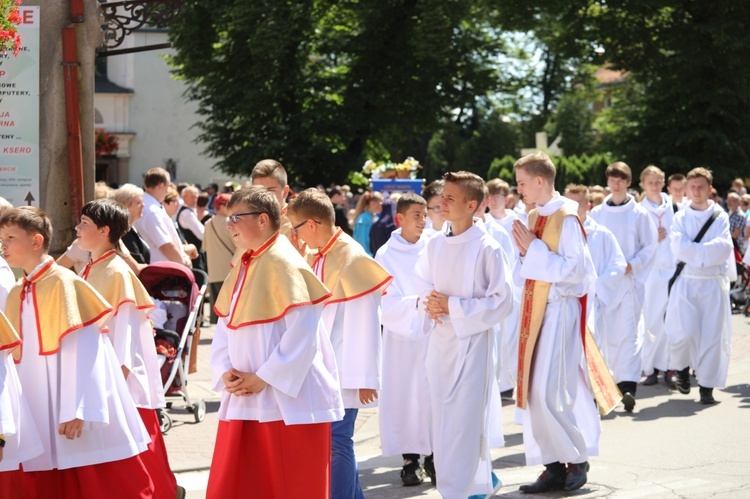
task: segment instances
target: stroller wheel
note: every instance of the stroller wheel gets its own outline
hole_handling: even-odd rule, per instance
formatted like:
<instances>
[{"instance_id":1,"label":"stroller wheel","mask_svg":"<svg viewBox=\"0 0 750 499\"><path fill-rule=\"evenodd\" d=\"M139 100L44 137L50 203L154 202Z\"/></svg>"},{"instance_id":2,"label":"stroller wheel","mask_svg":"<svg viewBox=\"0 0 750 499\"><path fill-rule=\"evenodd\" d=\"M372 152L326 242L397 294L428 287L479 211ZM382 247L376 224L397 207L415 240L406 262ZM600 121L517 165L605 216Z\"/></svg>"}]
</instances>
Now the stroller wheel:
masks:
<instances>
[{"instance_id":1,"label":"stroller wheel","mask_svg":"<svg viewBox=\"0 0 750 499\"><path fill-rule=\"evenodd\" d=\"M205 401L201 399L200 401L194 404L190 407L194 416L196 423L202 422L205 418L206 410L206 406Z\"/></svg>"},{"instance_id":2,"label":"stroller wheel","mask_svg":"<svg viewBox=\"0 0 750 499\"><path fill-rule=\"evenodd\" d=\"M167 409L171 409L173 404L170 400L170 402L166 402L166 407Z\"/></svg>"},{"instance_id":3,"label":"stroller wheel","mask_svg":"<svg viewBox=\"0 0 750 499\"><path fill-rule=\"evenodd\" d=\"M170 417L166 412L160 411L159 416L160 427L162 434L166 434L170 430L172 426L172 421Z\"/></svg>"}]
</instances>

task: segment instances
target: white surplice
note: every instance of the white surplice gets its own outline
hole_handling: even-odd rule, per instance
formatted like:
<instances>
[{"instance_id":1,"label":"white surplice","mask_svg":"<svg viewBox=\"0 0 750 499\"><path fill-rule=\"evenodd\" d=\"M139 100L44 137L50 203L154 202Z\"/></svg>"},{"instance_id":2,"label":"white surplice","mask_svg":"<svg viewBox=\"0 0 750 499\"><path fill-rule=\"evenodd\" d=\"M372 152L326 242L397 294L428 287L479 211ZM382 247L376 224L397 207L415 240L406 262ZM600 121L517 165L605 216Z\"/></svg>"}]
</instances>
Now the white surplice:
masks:
<instances>
[{"instance_id":1,"label":"white surplice","mask_svg":"<svg viewBox=\"0 0 750 499\"><path fill-rule=\"evenodd\" d=\"M598 333L602 344L602 353L617 383L624 382L638 382L641 377L641 350L643 339L642 307L644 300L644 284L651 270L658 246L658 234L656 225L647 211L635 201L632 195L628 194L629 201L625 205L615 206L608 205L611 195L606 197L603 203L591 210L590 217L607 228L614 234L626 260L631 265L632 271L626 275L622 285L625 291L618 303L614 303L604 311L604 322L606 326Z\"/></svg>"},{"instance_id":2,"label":"white surplice","mask_svg":"<svg viewBox=\"0 0 750 499\"><path fill-rule=\"evenodd\" d=\"M515 274L518 284L522 285L527 278L551 283L544 316L534 352L526 410L519 410L522 417L526 465L550 464L554 462L567 463L580 463L598 454L598 442L600 431L599 417L589 385L581 337L581 309L579 298L592 292L597 275L578 220L574 217L566 217L563 223L557 252L552 252L539 238L533 241ZM556 194L547 204L537 207L540 216L550 216L562 207L564 203L574 203L570 210L577 211L577 203Z\"/></svg>"},{"instance_id":3,"label":"white surplice","mask_svg":"<svg viewBox=\"0 0 750 499\"><path fill-rule=\"evenodd\" d=\"M665 193L661 193L661 202L658 206L644 198L640 203L649 213L658 228L664 228L667 232L667 237L658 243L658 247L652 268L645 282L643 313L645 332L642 351L642 371L647 375L653 374L655 368L662 371L669 370L669 342L664 329L664 320L667 304L667 290L668 282L675 272L675 264L670 245L669 233L675 213L674 206L669 197Z\"/></svg>"},{"instance_id":4,"label":"white surplice","mask_svg":"<svg viewBox=\"0 0 750 499\"><path fill-rule=\"evenodd\" d=\"M145 451L150 439L130 394L109 338L95 325L86 326L71 332L62 338L59 352L51 355L39 355L39 338L33 300L43 304L44 297L36 297L29 292L23 303L23 311L20 319L23 336L22 358L16 369L44 449L44 454L22 463L25 471L41 471L55 468L64 469L120 460L134 456ZM77 419L84 420L82 436L71 441L57 434L59 424Z\"/></svg>"},{"instance_id":5,"label":"white surplice","mask_svg":"<svg viewBox=\"0 0 750 499\"><path fill-rule=\"evenodd\" d=\"M433 289L449 297L449 314L441 317L441 325L424 315L423 331L429 335L426 370L429 384L432 413L432 435L438 492L449 499L464 499L471 494L489 494L493 489L491 479L492 463L489 448L503 446L502 427L502 409L495 374L496 358L492 330L511 310L512 302L509 265L501 248L487 233L477 226L472 226L465 232L457 236L437 235L430 239L415 268L416 285L423 302Z\"/></svg>"},{"instance_id":6,"label":"white surplice","mask_svg":"<svg viewBox=\"0 0 750 499\"><path fill-rule=\"evenodd\" d=\"M608 326L604 321L606 315L604 311L620 301L624 295L627 284L624 276L627 263L614 235L607 228L587 217L584 223L588 246L597 274L597 278L593 294L588 296L588 305L587 322L600 349L604 347L599 332Z\"/></svg>"},{"instance_id":7,"label":"white surplice","mask_svg":"<svg viewBox=\"0 0 750 499\"><path fill-rule=\"evenodd\" d=\"M390 238L377 252L375 259L395 278L381 300L383 331L382 388L379 399L379 423L382 455L387 456L401 454L415 454L428 455L432 453L432 445L430 435L430 403L425 363L429 339L420 332L422 309L415 285L413 274L418 258L426 243L424 238L413 244L403 239L400 228L391 234Z\"/></svg>"},{"instance_id":8,"label":"white surplice","mask_svg":"<svg viewBox=\"0 0 750 499\"><path fill-rule=\"evenodd\" d=\"M670 233L670 244L675 259L687 263L672 288L667 307L665 326L670 342L670 367L678 370L690 366L695 370L697 380L700 386L714 388L725 387L730 355L731 333L731 306L729 302L729 266L734 264L733 248L727 214L710 200L709 209L700 211L688 206L675 216ZM699 243L692 241L715 209L719 214Z\"/></svg>"},{"instance_id":9,"label":"white surplice","mask_svg":"<svg viewBox=\"0 0 750 499\"><path fill-rule=\"evenodd\" d=\"M107 324L109 328L109 337L120 365L126 367L130 372L126 380L131 395L137 407L152 409L159 409L165 406L164 394L159 365L154 340L153 328L148 318L146 311L137 309L135 304L131 302L123 302Z\"/></svg>"},{"instance_id":10,"label":"white surplice","mask_svg":"<svg viewBox=\"0 0 750 499\"><path fill-rule=\"evenodd\" d=\"M10 349L0 350L0 435L4 436L6 442L3 452L3 458L0 462L0 472L18 469L20 463L40 455L44 449L40 440L29 408L22 391Z\"/></svg>"},{"instance_id":11,"label":"white surplice","mask_svg":"<svg viewBox=\"0 0 750 499\"><path fill-rule=\"evenodd\" d=\"M232 314L219 319L211 346L212 384L214 391L221 392L221 401L218 416L221 421L238 420L250 420L265 422L283 420L286 425L332 422L341 420L344 414L333 351L327 334L320 319L323 308L322 304L293 307L287 310L283 317L275 321L251 325L232 330L227 327L228 319ZM255 373L269 385L251 396L235 396L224 390L222 375L231 368L244 372ZM238 290L232 297L232 309L242 290ZM242 283L244 265L237 280Z\"/></svg>"}]
</instances>

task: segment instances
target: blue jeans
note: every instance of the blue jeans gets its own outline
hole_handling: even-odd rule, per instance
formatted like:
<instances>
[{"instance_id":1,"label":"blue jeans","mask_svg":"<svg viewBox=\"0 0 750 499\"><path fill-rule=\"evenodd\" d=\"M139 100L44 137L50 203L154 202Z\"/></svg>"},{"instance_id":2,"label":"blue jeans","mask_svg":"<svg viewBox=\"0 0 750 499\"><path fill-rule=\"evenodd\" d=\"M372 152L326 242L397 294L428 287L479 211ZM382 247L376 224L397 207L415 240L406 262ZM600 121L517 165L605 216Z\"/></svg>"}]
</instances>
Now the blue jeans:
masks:
<instances>
[{"instance_id":1,"label":"blue jeans","mask_svg":"<svg viewBox=\"0 0 750 499\"><path fill-rule=\"evenodd\" d=\"M358 409L345 409L344 420L331 423L332 439L331 480L331 499L365 499L359 481L357 462L355 457L353 440L354 424L358 413Z\"/></svg>"}]
</instances>

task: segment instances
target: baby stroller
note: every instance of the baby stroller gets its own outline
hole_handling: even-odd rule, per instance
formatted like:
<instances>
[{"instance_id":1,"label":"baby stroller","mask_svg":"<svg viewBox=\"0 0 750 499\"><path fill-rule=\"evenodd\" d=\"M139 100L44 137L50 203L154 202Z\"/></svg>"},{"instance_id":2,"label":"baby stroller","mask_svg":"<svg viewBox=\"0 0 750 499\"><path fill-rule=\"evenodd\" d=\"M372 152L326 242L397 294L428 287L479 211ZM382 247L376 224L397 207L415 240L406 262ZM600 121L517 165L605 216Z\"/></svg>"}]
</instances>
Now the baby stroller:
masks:
<instances>
[{"instance_id":1,"label":"baby stroller","mask_svg":"<svg viewBox=\"0 0 750 499\"><path fill-rule=\"evenodd\" d=\"M170 397L180 396L186 403L186 410L193 414L197 424L205 419L206 407L203 399L193 403L188 393L188 364L197 328L208 280L207 274L200 270L190 269L180 264L169 262L158 262L145 267L139 274L139 278L152 298L160 301L167 310L167 320L163 328L156 328L155 341L161 364L161 373L165 396ZM166 433L172 426L172 420L165 411L159 411L162 433ZM171 409L173 402L167 401L167 409Z\"/></svg>"}]
</instances>

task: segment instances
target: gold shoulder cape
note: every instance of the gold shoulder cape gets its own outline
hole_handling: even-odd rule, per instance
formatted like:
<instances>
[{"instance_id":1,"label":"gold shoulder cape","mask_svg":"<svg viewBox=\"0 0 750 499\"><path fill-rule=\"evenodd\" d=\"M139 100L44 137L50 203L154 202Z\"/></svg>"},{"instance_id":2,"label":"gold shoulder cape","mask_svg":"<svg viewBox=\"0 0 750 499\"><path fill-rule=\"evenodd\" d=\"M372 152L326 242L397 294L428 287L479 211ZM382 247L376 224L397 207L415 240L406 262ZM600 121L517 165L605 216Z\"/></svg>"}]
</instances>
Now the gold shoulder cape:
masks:
<instances>
[{"instance_id":1,"label":"gold shoulder cape","mask_svg":"<svg viewBox=\"0 0 750 499\"><path fill-rule=\"evenodd\" d=\"M117 255L115 251L111 250L88 264L82 273L81 277L103 296L106 301L112 306L114 315L117 315L119 308L126 303L132 303L140 310L145 310L148 315L156 306L144 287L137 277L123 260Z\"/></svg>"},{"instance_id":2,"label":"gold shoulder cape","mask_svg":"<svg viewBox=\"0 0 750 499\"><path fill-rule=\"evenodd\" d=\"M517 406L525 410L526 407L534 349L540 333L545 311L551 283L527 279L523 291L519 340ZM581 333L591 387L601 414L607 414L613 410L622 397L586 324L586 295L580 298L581 304ZM537 209L532 210L529 215L529 227L533 227L534 234L546 244L550 251L557 252L563 224L566 217L575 216L585 237L585 233L576 212L564 205L550 216L539 216Z\"/></svg>"},{"instance_id":3,"label":"gold shoulder cape","mask_svg":"<svg viewBox=\"0 0 750 499\"><path fill-rule=\"evenodd\" d=\"M5 315L0 310L0 351L5 350L11 350L11 351L21 344L21 341L15 329Z\"/></svg>"},{"instance_id":4,"label":"gold shoulder cape","mask_svg":"<svg viewBox=\"0 0 750 499\"><path fill-rule=\"evenodd\" d=\"M88 284L69 270L59 267L51 258L43 267L32 275L25 277L11 289L6 302L6 315L23 340L24 332L20 326L23 301L22 294L31 293L33 300L40 345L39 355L52 355L59 351L61 339L69 333L95 323L101 329L109 317L112 310L107 301ZM20 361L22 354L22 348L13 352L16 362Z\"/></svg>"},{"instance_id":5,"label":"gold shoulder cape","mask_svg":"<svg viewBox=\"0 0 750 499\"><path fill-rule=\"evenodd\" d=\"M386 287L390 284L393 278L384 268L366 253L358 243L339 228L329 242L318 253L313 264L313 269L317 266L319 261L323 258L321 277L324 284L331 290L332 296L327 303L328 304L352 300L376 291L384 292Z\"/></svg>"},{"instance_id":6,"label":"gold shoulder cape","mask_svg":"<svg viewBox=\"0 0 750 499\"><path fill-rule=\"evenodd\" d=\"M221 317L229 317L228 327L235 330L244 326L278 321L293 307L317 304L324 301L330 297L330 292L315 275L286 237L280 237L278 232L255 251L245 251L239 260L239 264L233 267L223 285L215 304L215 313ZM236 291L240 293L235 302L235 308L231 309L232 298ZM239 276L243 268L247 270L240 281Z\"/></svg>"}]
</instances>

